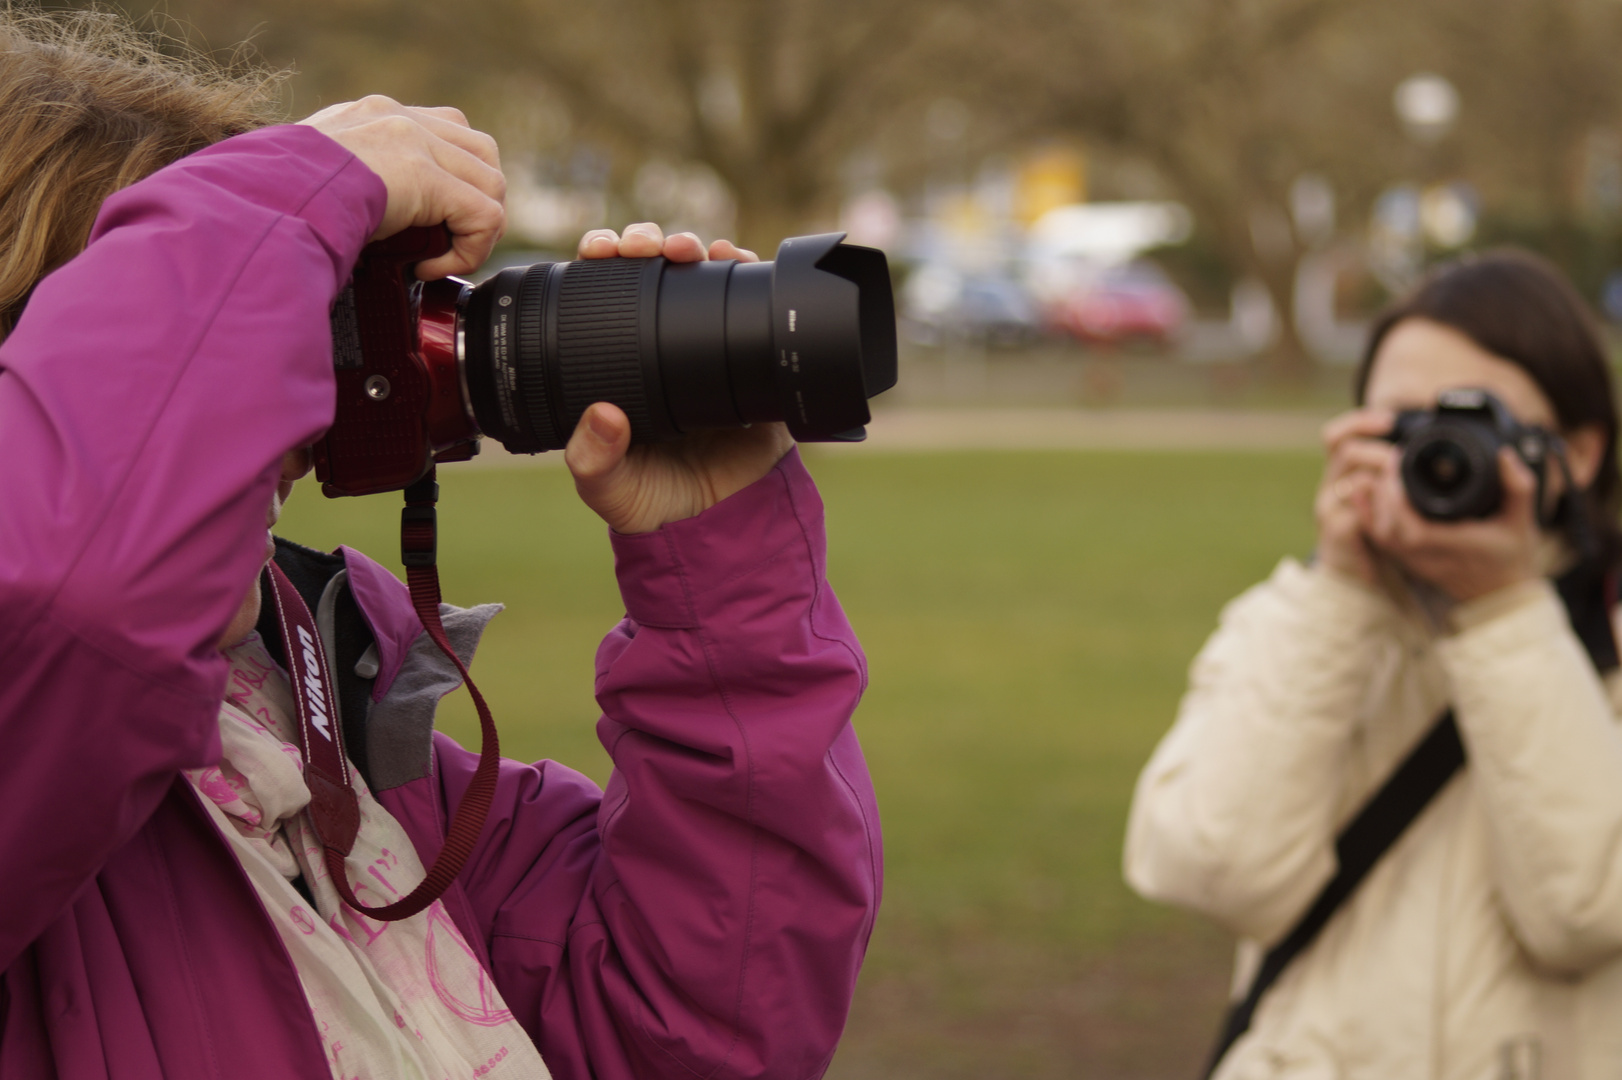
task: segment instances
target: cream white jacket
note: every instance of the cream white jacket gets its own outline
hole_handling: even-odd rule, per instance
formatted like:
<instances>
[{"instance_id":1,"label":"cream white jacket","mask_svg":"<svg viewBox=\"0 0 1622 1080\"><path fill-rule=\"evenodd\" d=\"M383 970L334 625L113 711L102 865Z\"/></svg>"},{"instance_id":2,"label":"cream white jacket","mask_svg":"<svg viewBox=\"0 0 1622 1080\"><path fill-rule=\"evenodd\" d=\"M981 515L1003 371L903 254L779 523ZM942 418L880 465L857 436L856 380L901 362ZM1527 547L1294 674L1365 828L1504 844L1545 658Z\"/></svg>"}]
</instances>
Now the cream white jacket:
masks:
<instances>
[{"instance_id":1,"label":"cream white jacket","mask_svg":"<svg viewBox=\"0 0 1622 1080\"><path fill-rule=\"evenodd\" d=\"M1451 702L1466 749L1467 763L1263 999L1250 1031L1226 1056L1218 1080L1263 1078L1381 1080L1622 1080L1622 733L1616 725L1622 678L1603 683L1572 630L1553 586L1540 580L1456 608L1454 634L1436 638L1378 592L1287 559L1268 580L1232 602L1196 660L1178 718L1138 780L1126 841L1125 876L1141 895L1204 912L1241 937L1233 992L1244 993L1265 949L1285 934L1335 872L1334 837Z\"/></svg>"}]
</instances>

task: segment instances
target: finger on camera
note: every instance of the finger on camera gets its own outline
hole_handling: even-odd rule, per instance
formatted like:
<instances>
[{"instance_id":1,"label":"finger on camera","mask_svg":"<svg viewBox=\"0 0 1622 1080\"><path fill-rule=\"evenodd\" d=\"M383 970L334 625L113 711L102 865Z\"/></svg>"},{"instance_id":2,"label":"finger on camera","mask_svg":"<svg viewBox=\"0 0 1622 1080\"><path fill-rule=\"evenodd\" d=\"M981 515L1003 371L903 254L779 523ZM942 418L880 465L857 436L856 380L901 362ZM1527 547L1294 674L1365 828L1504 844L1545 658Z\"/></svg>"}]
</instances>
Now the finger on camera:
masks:
<instances>
[{"instance_id":1,"label":"finger on camera","mask_svg":"<svg viewBox=\"0 0 1622 1080\"><path fill-rule=\"evenodd\" d=\"M1391 430L1395 417L1387 410L1363 408L1344 413L1332 419L1323 426L1321 436L1326 449L1332 450L1351 439L1373 439L1382 438Z\"/></svg>"},{"instance_id":2,"label":"finger on camera","mask_svg":"<svg viewBox=\"0 0 1622 1080\"><path fill-rule=\"evenodd\" d=\"M760 262L758 254L750 250L740 248L730 240L718 239L709 246L709 258L716 261L729 260L735 260L741 262Z\"/></svg>"},{"instance_id":3,"label":"finger on camera","mask_svg":"<svg viewBox=\"0 0 1622 1080\"><path fill-rule=\"evenodd\" d=\"M577 248L579 257L589 259L615 257L619 254L620 237L615 230L604 228L587 231L582 238Z\"/></svg>"},{"instance_id":4,"label":"finger on camera","mask_svg":"<svg viewBox=\"0 0 1622 1080\"><path fill-rule=\"evenodd\" d=\"M1379 475L1376 471L1368 469L1355 469L1342 472L1330 479L1322 486L1322 490L1338 504L1353 506L1360 500L1367 501L1379 482Z\"/></svg>"},{"instance_id":5,"label":"finger on camera","mask_svg":"<svg viewBox=\"0 0 1622 1080\"><path fill-rule=\"evenodd\" d=\"M1500 477L1503 493L1503 501L1499 514L1493 515L1499 519L1525 523L1535 519L1538 488L1537 477L1521 458L1506 446L1499 451Z\"/></svg>"},{"instance_id":6,"label":"finger on camera","mask_svg":"<svg viewBox=\"0 0 1622 1080\"><path fill-rule=\"evenodd\" d=\"M500 169L499 145L491 135L468 126L464 118L460 122L439 114L441 109L417 109L411 111L411 115L428 133L470 154L499 173ZM460 111L449 110L460 117Z\"/></svg>"},{"instance_id":7,"label":"finger on camera","mask_svg":"<svg viewBox=\"0 0 1622 1080\"><path fill-rule=\"evenodd\" d=\"M1355 497L1367 498L1369 493L1381 483L1384 472L1380 458L1338 454L1331 459L1320 485L1321 489L1332 493L1339 502L1350 502Z\"/></svg>"},{"instance_id":8,"label":"finger on camera","mask_svg":"<svg viewBox=\"0 0 1622 1080\"><path fill-rule=\"evenodd\" d=\"M1330 454L1330 469L1338 475L1356 472L1367 472L1382 476L1388 469L1395 455L1395 447L1389 444L1359 439L1343 441Z\"/></svg>"},{"instance_id":9,"label":"finger on camera","mask_svg":"<svg viewBox=\"0 0 1622 1080\"><path fill-rule=\"evenodd\" d=\"M422 225L444 224L452 236L452 251L417 265L417 276L422 280L431 280L448 275L471 272L485 261L505 231L505 212L501 203L470 185L447 184L409 224Z\"/></svg>"},{"instance_id":10,"label":"finger on camera","mask_svg":"<svg viewBox=\"0 0 1622 1080\"><path fill-rule=\"evenodd\" d=\"M454 275L469 274L484 264L503 234L502 227L470 229L467 216L447 219L446 224L452 233L452 249L444 254L417 264L415 274L419 281L431 281Z\"/></svg>"},{"instance_id":11,"label":"finger on camera","mask_svg":"<svg viewBox=\"0 0 1622 1080\"><path fill-rule=\"evenodd\" d=\"M437 166L450 176L471 186L490 198L504 203L506 191L506 179L498 165L493 165L477 154L460 145L428 134L427 148Z\"/></svg>"},{"instance_id":12,"label":"finger on camera","mask_svg":"<svg viewBox=\"0 0 1622 1080\"><path fill-rule=\"evenodd\" d=\"M661 255L664 245L664 236L662 230L656 223L644 222L627 226L619 238L618 253L621 257L637 258L648 258Z\"/></svg>"},{"instance_id":13,"label":"finger on camera","mask_svg":"<svg viewBox=\"0 0 1622 1080\"><path fill-rule=\"evenodd\" d=\"M1356 503L1325 493L1316 506L1318 530L1321 537L1337 542L1346 543L1360 535L1363 531Z\"/></svg>"},{"instance_id":14,"label":"finger on camera","mask_svg":"<svg viewBox=\"0 0 1622 1080\"><path fill-rule=\"evenodd\" d=\"M1523 493L1530 498L1537 488L1537 477L1530 467L1515 451L1508 447L1501 447L1498 452L1501 480L1507 494L1514 493Z\"/></svg>"},{"instance_id":15,"label":"finger on camera","mask_svg":"<svg viewBox=\"0 0 1622 1080\"><path fill-rule=\"evenodd\" d=\"M475 269L505 228L501 203L506 181L499 171L471 152L434 134L422 119L387 98L376 97L327 109L306 121L348 149L381 179L388 193L388 203L373 239L383 239L409 226L446 224L458 238L455 252L419 266L419 275L429 277ZM432 123L451 128L450 122L432 117Z\"/></svg>"},{"instance_id":16,"label":"finger on camera","mask_svg":"<svg viewBox=\"0 0 1622 1080\"><path fill-rule=\"evenodd\" d=\"M1365 526L1372 540L1383 546L1401 545L1412 534L1419 519L1413 510L1399 481L1395 482L1389 475L1380 475L1369 483Z\"/></svg>"},{"instance_id":17,"label":"finger on camera","mask_svg":"<svg viewBox=\"0 0 1622 1080\"><path fill-rule=\"evenodd\" d=\"M707 252L704 244L696 234L689 232L678 232L665 239L661 252L669 261L681 263L703 261L707 259Z\"/></svg>"},{"instance_id":18,"label":"finger on camera","mask_svg":"<svg viewBox=\"0 0 1622 1080\"><path fill-rule=\"evenodd\" d=\"M464 128L471 128L471 124L461 109L453 106L406 106L410 111L424 114L456 124Z\"/></svg>"},{"instance_id":19,"label":"finger on camera","mask_svg":"<svg viewBox=\"0 0 1622 1080\"><path fill-rule=\"evenodd\" d=\"M424 204L410 224L421 225L445 224L457 239L458 250L464 252L483 245L486 255L489 248L505 231L505 178L500 172L469 152L440 140L432 140L427 148L431 161L421 182L424 192Z\"/></svg>"},{"instance_id":20,"label":"finger on camera","mask_svg":"<svg viewBox=\"0 0 1622 1080\"><path fill-rule=\"evenodd\" d=\"M622 462L629 448L631 432L630 423L624 412L611 403L599 402L590 406L582 415L565 448L565 463L578 483L600 481Z\"/></svg>"}]
</instances>

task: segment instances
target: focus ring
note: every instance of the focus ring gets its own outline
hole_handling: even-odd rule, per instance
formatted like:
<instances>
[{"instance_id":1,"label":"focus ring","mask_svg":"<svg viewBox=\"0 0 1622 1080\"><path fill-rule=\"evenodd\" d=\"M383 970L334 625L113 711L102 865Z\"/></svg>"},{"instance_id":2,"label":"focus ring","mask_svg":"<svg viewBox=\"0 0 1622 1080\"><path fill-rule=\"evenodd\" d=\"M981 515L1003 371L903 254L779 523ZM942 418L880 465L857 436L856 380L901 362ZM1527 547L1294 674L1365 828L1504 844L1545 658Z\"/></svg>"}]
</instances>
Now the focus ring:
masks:
<instances>
[{"instance_id":1,"label":"focus ring","mask_svg":"<svg viewBox=\"0 0 1622 1080\"><path fill-rule=\"evenodd\" d=\"M610 401L625 412L631 424L633 441L650 441L654 436L640 356L640 290L646 260L609 259L572 261L563 267L557 310L557 370L561 373L563 407L571 430L587 407L598 401Z\"/></svg>"},{"instance_id":2,"label":"focus ring","mask_svg":"<svg viewBox=\"0 0 1622 1080\"><path fill-rule=\"evenodd\" d=\"M546 371L548 367L545 334L545 307L547 282L556 264L540 263L527 268L518 292L517 301L518 312L517 343L519 397L535 444L534 449L510 447L514 452L529 452L560 449L566 445L567 437L559 438L552 408L552 395L547 384Z\"/></svg>"}]
</instances>

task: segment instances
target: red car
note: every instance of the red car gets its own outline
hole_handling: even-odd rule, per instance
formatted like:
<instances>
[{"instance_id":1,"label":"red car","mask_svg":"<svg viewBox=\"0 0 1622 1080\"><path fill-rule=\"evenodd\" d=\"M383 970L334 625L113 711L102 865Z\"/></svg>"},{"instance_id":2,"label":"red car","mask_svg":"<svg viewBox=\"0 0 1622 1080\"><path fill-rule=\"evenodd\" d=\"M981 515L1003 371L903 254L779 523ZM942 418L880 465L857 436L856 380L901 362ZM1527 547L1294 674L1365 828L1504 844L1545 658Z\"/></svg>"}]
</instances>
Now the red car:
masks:
<instances>
[{"instance_id":1,"label":"red car","mask_svg":"<svg viewBox=\"0 0 1622 1080\"><path fill-rule=\"evenodd\" d=\"M1081 341L1100 344L1142 341L1165 345L1177 339L1189 315L1189 304L1182 291L1151 263L1137 263L1106 269L1057 303L1053 316L1055 323Z\"/></svg>"}]
</instances>

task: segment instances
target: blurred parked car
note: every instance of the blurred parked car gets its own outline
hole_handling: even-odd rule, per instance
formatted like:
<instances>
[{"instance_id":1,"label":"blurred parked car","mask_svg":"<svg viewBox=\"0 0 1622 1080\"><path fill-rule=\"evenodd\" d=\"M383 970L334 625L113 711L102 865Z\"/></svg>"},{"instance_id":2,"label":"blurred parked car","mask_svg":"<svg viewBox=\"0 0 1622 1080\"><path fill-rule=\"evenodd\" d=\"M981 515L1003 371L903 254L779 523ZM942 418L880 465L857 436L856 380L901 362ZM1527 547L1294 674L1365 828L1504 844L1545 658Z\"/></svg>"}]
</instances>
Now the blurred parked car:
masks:
<instances>
[{"instance_id":1,"label":"blurred parked car","mask_svg":"<svg viewBox=\"0 0 1622 1080\"><path fill-rule=\"evenodd\" d=\"M1007 277L990 274L966 274L944 266L923 265L910 276L903 292L903 328L911 339L921 344L938 345L957 340L1000 347L1016 347L1030 343L1043 335L1043 320L1038 307L1021 284Z\"/></svg>"},{"instance_id":2,"label":"blurred parked car","mask_svg":"<svg viewBox=\"0 0 1622 1080\"><path fill-rule=\"evenodd\" d=\"M1054 323L1081 341L1099 344L1142 342L1163 345L1172 343L1182 331L1191 311L1186 295L1155 265L1145 261L1102 269L1065 293L1056 303L1051 314Z\"/></svg>"}]
</instances>

